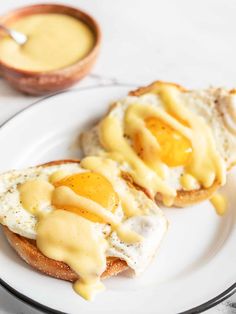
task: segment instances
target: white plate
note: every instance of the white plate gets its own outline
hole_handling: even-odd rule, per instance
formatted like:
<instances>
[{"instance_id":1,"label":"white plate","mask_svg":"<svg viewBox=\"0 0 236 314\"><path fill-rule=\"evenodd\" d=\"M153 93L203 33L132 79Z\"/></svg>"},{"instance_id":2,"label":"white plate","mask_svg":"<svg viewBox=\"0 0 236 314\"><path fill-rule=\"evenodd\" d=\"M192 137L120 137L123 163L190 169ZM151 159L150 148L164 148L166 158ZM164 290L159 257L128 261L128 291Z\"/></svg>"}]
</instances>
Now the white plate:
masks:
<instances>
[{"instance_id":1,"label":"white plate","mask_svg":"<svg viewBox=\"0 0 236 314\"><path fill-rule=\"evenodd\" d=\"M57 311L69 313L162 313L177 313L199 307L187 313L197 313L220 302L235 291L236 271L236 229L235 225L236 213L234 206L236 202L236 195L235 191L236 172L230 174L224 192L228 196L230 204L228 213L223 217L218 217L209 201L186 209L166 209L165 211L170 223L169 231L163 243L159 254L148 269L140 278L132 279L120 276L105 281L107 290L98 296L94 302L88 303L73 292L71 284L45 276L28 267L12 250L6 242L2 234L0 234L0 271L1 283L10 291L23 300L37 307L53 313ZM87 127L106 111L108 103L127 94L128 90L134 88L129 86L106 86L70 91L46 98L18 114L0 128L0 171L36 165L46 161L64 158L79 158L78 137L80 131Z\"/></svg>"}]
</instances>

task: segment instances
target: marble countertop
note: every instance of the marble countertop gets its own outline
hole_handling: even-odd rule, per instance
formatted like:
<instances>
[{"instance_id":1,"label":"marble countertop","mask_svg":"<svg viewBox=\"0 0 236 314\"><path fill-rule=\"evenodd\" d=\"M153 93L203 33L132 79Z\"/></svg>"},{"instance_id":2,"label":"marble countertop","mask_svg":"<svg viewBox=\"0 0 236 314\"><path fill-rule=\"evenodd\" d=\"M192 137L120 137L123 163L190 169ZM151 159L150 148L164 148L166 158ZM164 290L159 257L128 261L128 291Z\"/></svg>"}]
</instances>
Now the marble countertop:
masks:
<instances>
[{"instance_id":1,"label":"marble countertop","mask_svg":"<svg viewBox=\"0 0 236 314\"><path fill-rule=\"evenodd\" d=\"M91 74L76 86L100 85L113 82L128 83L144 85L158 79L176 82L190 88L195 88L216 85L230 87L235 87L236 75L234 64L236 49L235 37L236 21L235 16L236 4L235 0L213 0L197 1L181 0L177 1L169 0L122 0L118 1L102 0L67 0L66 3L77 6L91 13L101 24L103 35L103 42L100 57ZM12 89L4 80L0 78L0 125L17 112L28 106L38 98L25 96ZM16 299L0 287L0 313L18 314L39 313ZM210 314L217 313L236 313L236 295L206 313ZM0 1L0 15L16 6L16 0ZM40 2L31 0L19 0L17 6Z\"/></svg>"}]
</instances>

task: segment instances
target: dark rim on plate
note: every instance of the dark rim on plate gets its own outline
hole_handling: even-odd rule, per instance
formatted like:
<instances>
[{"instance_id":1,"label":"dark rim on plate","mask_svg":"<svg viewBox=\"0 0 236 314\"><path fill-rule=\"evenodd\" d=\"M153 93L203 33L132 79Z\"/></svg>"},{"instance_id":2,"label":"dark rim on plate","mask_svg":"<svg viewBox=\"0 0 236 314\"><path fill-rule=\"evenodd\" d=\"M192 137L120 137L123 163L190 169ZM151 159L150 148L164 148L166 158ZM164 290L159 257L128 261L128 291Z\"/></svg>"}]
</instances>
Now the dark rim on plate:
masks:
<instances>
[{"instance_id":1,"label":"dark rim on plate","mask_svg":"<svg viewBox=\"0 0 236 314\"><path fill-rule=\"evenodd\" d=\"M35 308L36 309L41 311L45 313L54 314L70 314L68 313L59 311L49 307L37 302L34 300L22 294L13 288L0 278L0 285L4 288L12 295L21 301ZM217 305L236 293L236 283L235 283L222 293L208 301L200 305L188 310L178 313L181 314L196 314L201 313Z\"/></svg>"},{"instance_id":2,"label":"dark rim on plate","mask_svg":"<svg viewBox=\"0 0 236 314\"><path fill-rule=\"evenodd\" d=\"M52 308L46 306L17 291L1 278L0 279L0 285L7 290L10 294L14 296L21 301L29 305L42 312L52 314L70 314L68 313L59 311ZM200 305L185 311L178 313L179 314L196 314L201 313L217 305L236 293L236 282L223 292L215 297L205 302ZM14 115L5 121L0 127L0 129L11 120L18 115L37 104L43 101L48 98L64 93L68 93L80 91L85 90L101 88L108 87L117 87L115 86L124 87L130 87L134 88L138 85L130 84L125 84L116 82L118 83L113 83L102 85L94 85L86 87L77 88L70 90L66 90L49 95L41 98L22 110L18 112Z\"/></svg>"}]
</instances>

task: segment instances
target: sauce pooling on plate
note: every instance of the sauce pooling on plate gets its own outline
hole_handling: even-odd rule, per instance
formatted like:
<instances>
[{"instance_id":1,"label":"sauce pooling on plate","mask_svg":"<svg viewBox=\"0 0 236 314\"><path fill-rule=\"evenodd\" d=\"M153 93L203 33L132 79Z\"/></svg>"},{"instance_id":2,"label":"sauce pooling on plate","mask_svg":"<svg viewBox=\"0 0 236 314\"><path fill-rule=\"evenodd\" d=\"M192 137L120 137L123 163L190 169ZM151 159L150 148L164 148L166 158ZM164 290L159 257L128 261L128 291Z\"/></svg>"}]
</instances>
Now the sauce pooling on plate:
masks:
<instances>
[{"instance_id":1,"label":"sauce pooling on plate","mask_svg":"<svg viewBox=\"0 0 236 314\"><path fill-rule=\"evenodd\" d=\"M210 200L215 209L216 213L221 216L223 216L227 211L227 200L223 195L219 193L215 193L211 198Z\"/></svg>"},{"instance_id":2,"label":"sauce pooling on plate","mask_svg":"<svg viewBox=\"0 0 236 314\"><path fill-rule=\"evenodd\" d=\"M8 37L4 37L0 42L0 60L9 65L15 68L31 71L48 71L60 69L73 64L86 56L90 52L94 45L94 34L90 28L83 22L71 16L63 14L50 13L48 14L34 14L29 16L23 17L7 26L17 31L24 33L28 38L27 42L22 46L18 45L15 41Z\"/></svg>"}]
</instances>

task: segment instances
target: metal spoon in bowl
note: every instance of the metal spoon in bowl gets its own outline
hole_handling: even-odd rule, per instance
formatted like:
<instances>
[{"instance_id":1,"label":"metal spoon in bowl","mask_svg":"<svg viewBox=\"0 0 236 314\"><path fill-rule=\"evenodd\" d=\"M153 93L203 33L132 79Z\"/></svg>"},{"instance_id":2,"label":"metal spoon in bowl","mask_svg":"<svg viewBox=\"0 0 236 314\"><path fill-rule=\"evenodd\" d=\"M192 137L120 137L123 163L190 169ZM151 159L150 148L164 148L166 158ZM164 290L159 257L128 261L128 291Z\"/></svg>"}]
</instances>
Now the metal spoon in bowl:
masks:
<instances>
[{"instance_id":1,"label":"metal spoon in bowl","mask_svg":"<svg viewBox=\"0 0 236 314\"><path fill-rule=\"evenodd\" d=\"M8 34L19 46L20 44L20 46L25 44L27 40L28 39L26 35L22 33L8 28L3 25L0 24L0 30L2 30Z\"/></svg>"}]
</instances>

